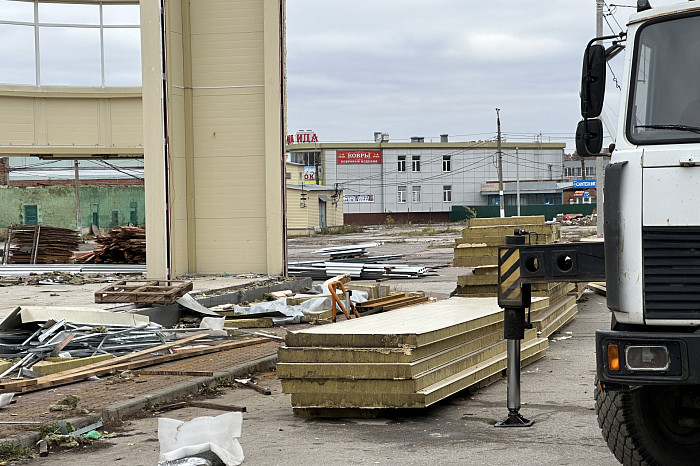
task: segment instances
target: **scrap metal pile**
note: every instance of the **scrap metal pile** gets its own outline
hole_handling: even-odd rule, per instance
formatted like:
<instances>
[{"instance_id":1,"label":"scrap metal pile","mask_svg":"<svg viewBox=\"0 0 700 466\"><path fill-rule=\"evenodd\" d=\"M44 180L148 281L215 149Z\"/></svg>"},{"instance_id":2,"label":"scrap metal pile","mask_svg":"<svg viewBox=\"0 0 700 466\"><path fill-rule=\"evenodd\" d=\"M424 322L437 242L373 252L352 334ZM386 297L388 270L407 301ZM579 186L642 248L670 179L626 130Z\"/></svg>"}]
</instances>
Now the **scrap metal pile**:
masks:
<instances>
[{"instance_id":1,"label":"scrap metal pile","mask_svg":"<svg viewBox=\"0 0 700 466\"><path fill-rule=\"evenodd\" d=\"M16 308L0 325L0 378L11 377L21 377L25 379L0 382L0 392L14 389L20 391L41 381L45 383L63 383L109 372L116 363L140 355L149 357L149 362L138 361L143 366L155 361L151 353L159 350L163 357L177 357L177 354L168 354L172 347L203 337L218 339L227 335L226 331L197 328L167 329L158 324L149 322L149 317L131 313L117 313L91 308L71 308L28 306ZM79 376L71 375L65 380L56 374L65 370L82 370L86 364L99 364L104 370L100 373L86 373ZM178 340L184 333L191 336Z\"/></svg>"},{"instance_id":2,"label":"scrap metal pile","mask_svg":"<svg viewBox=\"0 0 700 466\"><path fill-rule=\"evenodd\" d=\"M400 264L383 263L385 261L402 257L401 255L367 256L366 248L378 246L382 243L369 243L357 245L325 248L313 251L314 254L321 254L330 256L330 260L324 261L316 261L294 262L288 265L288 275L310 277L316 280L322 280L339 275L348 274L355 279L371 280L385 278L417 278L434 275L434 270L441 266L415 266ZM362 262L356 261L362 258Z\"/></svg>"},{"instance_id":3,"label":"scrap metal pile","mask_svg":"<svg viewBox=\"0 0 700 466\"><path fill-rule=\"evenodd\" d=\"M120 356L142 349L160 345L176 338L172 331L167 332L158 324L150 323L148 317L135 314L113 313L90 308L33 307L17 307L0 325L0 358L18 360L0 372L0 377L15 374L21 376L36 368L34 372L43 373L37 364L51 357L72 358L81 358L101 355Z\"/></svg>"}]
</instances>

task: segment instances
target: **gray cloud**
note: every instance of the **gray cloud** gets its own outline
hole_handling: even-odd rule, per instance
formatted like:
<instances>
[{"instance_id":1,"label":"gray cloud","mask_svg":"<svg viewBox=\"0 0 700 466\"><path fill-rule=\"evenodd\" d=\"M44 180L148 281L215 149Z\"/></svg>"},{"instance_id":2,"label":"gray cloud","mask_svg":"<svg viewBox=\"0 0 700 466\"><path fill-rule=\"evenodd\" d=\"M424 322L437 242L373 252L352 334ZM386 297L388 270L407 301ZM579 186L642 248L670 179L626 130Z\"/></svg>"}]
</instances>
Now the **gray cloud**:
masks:
<instances>
[{"instance_id":1,"label":"gray cloud","mask_svg":"<svg viewBox=\"0 0 700 466\"><path fill-rule=\"evenodd\" d=\"M573 133L580 117L578 97L582 54L586 43L595 35L595 0L540 0L536 2L439 0L428 3L423 1L385 1L357 0L352 2L301 0L288 0L287 7L288 130L314 129L322 141L369 141L376 130L389 132L392 140L404 140L414 135L437 138L441 133L464 136L460 140L493 137L496 131L495 107L500 107L503 130L510 139L532 140L541 131L546 137L573 145ZM619 9L616 20L623 25L633 9ZM614 89L609 97L612 103L618 98ZM609 18L617 34L617 25Z\"/></svg>"},{"instance_id":2,"label":"gray cloud","mask_svg":"<svg viewBox=\"0 0 700 466\"><path fill-rule=\"evenodd\" d=\"M376 130L390 132L392 140L405 140L414 135L436 138L444 132L460 139L485 139L495 135L495 107L500 107L504 133L508 139L532 140L541 131L546 138L572 143L575 125L579 119L578 89L583 48L595 31L595 0L539 0L534 2L455 0L357 0L350 2L335 0L287 0L288 130L314 129L323 141L369 141ZM86 45L84 32L45 34L60 37L60 43L42 44L42 75L53 84L96 85L95 61L100 59L92 45ZM30 27L0 25L0 82L31 84L34 78L33 36ZM139 85L138 36L131 30L107 32L106 61L107 85ZM95 21L95 6L45 4L40 9L52 21L78 22ZM31 3L0 0L0 20L31 20ZM113 24L138 22L138 10L135 6L105 6L105 23ZM618 93L610 79L607 110L615 118ZM633 9L621 9L609 20L618 33L614 19L623 25ZM612 66L620 79L622 59ZM673 3L677 0L654 0L654 4Z\"/></svg>"}]
</instances>

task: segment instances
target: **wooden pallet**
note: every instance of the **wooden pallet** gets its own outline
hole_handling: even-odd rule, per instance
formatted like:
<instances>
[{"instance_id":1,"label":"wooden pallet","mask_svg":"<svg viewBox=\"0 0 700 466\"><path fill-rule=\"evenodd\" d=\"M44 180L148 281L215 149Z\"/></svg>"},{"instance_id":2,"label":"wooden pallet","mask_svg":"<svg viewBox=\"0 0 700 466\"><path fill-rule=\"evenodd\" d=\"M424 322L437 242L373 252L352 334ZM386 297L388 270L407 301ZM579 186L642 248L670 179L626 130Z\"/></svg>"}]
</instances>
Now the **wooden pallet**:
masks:
<instances>
[{"instance_id":1,"label":"wooden pallet","mask_svg":"<svg viewBox=\"0 0 700 466\"><path fill-rule=\"evenodd\" d=\"M175 280L127 280L117 282L95 292L95 303L129 303L171 305L178 299L194 288L192 282Z\"/></svg>"}]
</instances>

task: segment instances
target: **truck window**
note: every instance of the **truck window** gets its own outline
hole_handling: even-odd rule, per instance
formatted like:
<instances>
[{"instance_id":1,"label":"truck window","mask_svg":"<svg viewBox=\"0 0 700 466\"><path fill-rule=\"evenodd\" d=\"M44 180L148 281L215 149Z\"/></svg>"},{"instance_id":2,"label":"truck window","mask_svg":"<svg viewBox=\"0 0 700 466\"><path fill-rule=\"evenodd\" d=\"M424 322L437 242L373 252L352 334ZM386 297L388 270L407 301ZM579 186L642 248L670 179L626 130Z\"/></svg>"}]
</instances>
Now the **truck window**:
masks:
<instances>
[{"instance_id":1,"label":"truck window","mask_svg":"<svg viewBox=\"0 0 700 466\"><path fill-rule=\"evenodd\" d=\"M700 142L700 47L700 16L696 15L679 19L650 22L639 29L636 39L634 56L632 66L631 103L628 107L627 128L627 135L630 141L636 144L650 144L696 142Z\"/></svg>"}]
</instances>

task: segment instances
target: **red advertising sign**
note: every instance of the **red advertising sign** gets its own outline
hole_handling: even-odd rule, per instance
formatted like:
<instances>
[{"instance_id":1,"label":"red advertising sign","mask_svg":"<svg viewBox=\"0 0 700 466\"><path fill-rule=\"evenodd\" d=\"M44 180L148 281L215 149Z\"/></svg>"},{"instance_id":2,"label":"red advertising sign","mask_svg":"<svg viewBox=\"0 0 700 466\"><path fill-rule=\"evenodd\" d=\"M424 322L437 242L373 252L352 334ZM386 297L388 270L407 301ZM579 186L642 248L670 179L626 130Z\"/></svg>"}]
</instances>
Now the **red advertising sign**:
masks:
<instances>
[{"instance_id":1,"label":"red advertising sign","mask_svg":"<svg viewBox=\"0 0 700 466\"><path fill-rule=\"evenodd\" d=\"M296 135L286 135L286 144L305 143L315 143L319 142L318 138L316 133L308 132L301 133L297 133Z\"/></svg>"},{"instance_id":2,"label":"red advertising sign","mask_svg":"<svg viewBox=\"0 0 700 466\"><path fill-rule=\"evenodd\" d=\"M338 165L339 164L381 164L382 150L360 150L358 151L336 151Z\"/></svg>"}]
</instances>

